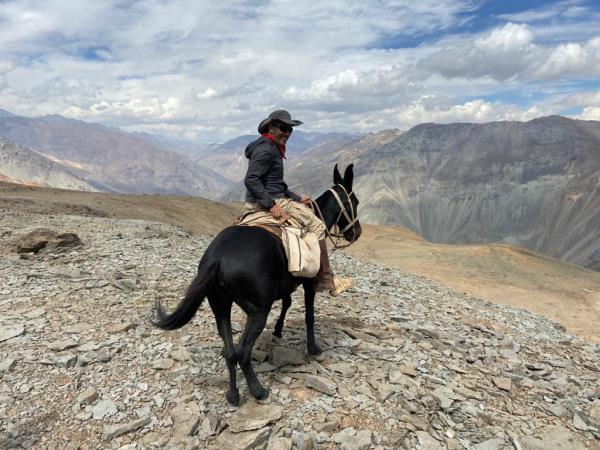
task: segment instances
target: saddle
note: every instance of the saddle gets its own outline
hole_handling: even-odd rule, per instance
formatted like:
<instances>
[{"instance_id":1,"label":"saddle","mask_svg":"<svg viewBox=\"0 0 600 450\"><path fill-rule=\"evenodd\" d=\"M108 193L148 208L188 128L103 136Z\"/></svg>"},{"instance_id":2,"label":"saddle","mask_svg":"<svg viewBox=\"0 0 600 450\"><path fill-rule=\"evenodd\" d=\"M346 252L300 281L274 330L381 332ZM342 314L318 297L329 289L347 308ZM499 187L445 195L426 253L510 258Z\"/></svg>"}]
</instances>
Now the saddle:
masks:
<instances>
[{"instance_id":1,"label":"saddle","mask_svg":"<svg viewBox=\"0 0 600 450\"><path fill-rule=\"evenodd\" d=\"M276 221L268 211L254 210L248 210L233 223L239 226L254 226L259 227L267 231L281 242L284 248L288 262L288 270L294 277L311 278L316 277L320 267L320 250L317 235L308 231L298 222L292 218Z\"/></svg>"}]
</instances>

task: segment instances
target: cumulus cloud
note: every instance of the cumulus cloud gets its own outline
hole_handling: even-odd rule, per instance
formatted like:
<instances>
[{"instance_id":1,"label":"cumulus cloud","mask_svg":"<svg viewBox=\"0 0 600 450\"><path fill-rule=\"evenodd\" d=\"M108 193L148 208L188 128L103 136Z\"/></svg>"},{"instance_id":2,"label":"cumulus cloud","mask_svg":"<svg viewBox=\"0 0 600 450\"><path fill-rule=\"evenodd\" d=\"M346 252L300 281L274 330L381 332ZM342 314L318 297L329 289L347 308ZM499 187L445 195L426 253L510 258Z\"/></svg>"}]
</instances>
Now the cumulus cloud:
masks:
<instances>
[{"instance_id":1,"label":"cumulus cloud","mask_svg":"<svg viewBox=\"0 0 600 450\"><path fill-rule=\"evenodd\" d=\"M514 91L535 88L538 79L560 91L563 80L598 75L599 45L597 36L551 44L539 40L556 29L536 25L560 14L557 8L534 10L494 29L463 34L481 2L473 0L334 0L320 3L271 0L210 3L184 0L142 2L38 0L7 0L0 9L0 106L19 114L34 115L52 113L133 129L203 136L205 140L220 140L255 130L257 122L270 110L284 107L307 119L306 123L319 130L388 128L420 121L481 121L534 114L536 109L499 100L508 83ZM566 103L547 102L536 111L555 113ZM591 13L572 7L568 17L590 19ZM583 108L596 105L583 102L577 106ZM569 37L577 32L572 22Z\"/></svg>"},{"instance_id":2,"label":"cumulus cloud","mask_svg":"<svg viewBox=\"0 0 600 450\"><path fill-rule=\"evenodd\" d=\"M448 78L462 78L469 79L488 77L498 81L514 79L527 80L555 80L565 76L588 77L600 74L600 38L594 38L584 43L564 43L552 48L536 44L534 40L534 35L527 25L508 23L475 40L464 39L459 42L444 48L420 61L418 67L432 73L438 73Z\"/></svg>"},{"instance_id":3,"label":"cumulus cloud","mask_svg":"<svg viewBox=\"0 0 600 450\"><path fill-rule=\"evenodd\" d=\"M595 120L600 121L600 106L591 106L583 109L582 113L579 116L580 119L587 120Z\"/></svg>"}]
</instances>

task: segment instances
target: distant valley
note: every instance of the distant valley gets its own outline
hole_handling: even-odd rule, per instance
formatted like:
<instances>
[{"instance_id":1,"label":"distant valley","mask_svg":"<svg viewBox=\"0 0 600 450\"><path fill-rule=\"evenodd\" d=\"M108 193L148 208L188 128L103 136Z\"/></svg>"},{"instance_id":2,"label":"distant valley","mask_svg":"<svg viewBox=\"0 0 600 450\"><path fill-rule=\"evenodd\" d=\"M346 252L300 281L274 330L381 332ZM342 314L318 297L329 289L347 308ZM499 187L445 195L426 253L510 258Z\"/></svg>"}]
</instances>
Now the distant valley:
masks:
<instances>
[{"instance_id":1,"label":"distant valley","mask_svg":"<svg viewBox=\"0 0 600 450\"><path fill-rule=\"evenodd\" d=\"M361 200L360 213L363 222L408 228L432 242L461 244L501 242L517 245L587 267L599 269L600 259L600 122L574 120L554 115L525 122L499 122L484 124L423 124L406 131L392 129L363 135L295 131L288 145L286 180L292 189L301 194L317 195L331 185L333 165L355 163L355 188ZM242 180L247 164L243 149L256 136L244 135L222 144L201 144L186 140L140 133L126 133L120 130L55 116L27 118L0 111L0 136L5 139L4 166L0 166L0 177L7 181L80 190L95 190L107 192L189 195L224 201L242 200L245 189ZM8 156L9 143L21 149L18 156ZM22 162L31 159L26 170Z\"/></svg>"}]
</instances>

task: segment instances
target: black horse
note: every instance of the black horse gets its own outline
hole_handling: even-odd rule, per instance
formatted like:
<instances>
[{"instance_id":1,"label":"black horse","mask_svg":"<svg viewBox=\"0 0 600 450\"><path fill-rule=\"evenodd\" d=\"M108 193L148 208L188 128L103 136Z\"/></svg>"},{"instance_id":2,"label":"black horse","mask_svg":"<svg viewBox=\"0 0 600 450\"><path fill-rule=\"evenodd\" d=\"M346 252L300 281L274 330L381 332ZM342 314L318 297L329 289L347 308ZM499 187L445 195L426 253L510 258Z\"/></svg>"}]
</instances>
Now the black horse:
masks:
<instances>
[{"instance_id":1,"label":"black horse","mask_svg":"<svg viewBox=\"0 0 600 450\"><path fill-rule=\"evenodd\" d=\"M218 330L224 344L224 354L229 372L230 384L225 398L233 405L239 405L239 393L236 382L236 365L239 364L245 376L250 393L257 399L266 399L269 393L260 383L251 365L251 354L254 343L266 325L268 315L274 302L283 298L282 310L273 334L280 336L286 312L291 303L291 293L302 283L305 294L305 317L307 329L307 349L310 354L320 354L321 350L315 341L314 330L314 302L315 294L314 279L293 277L287 270L287 259L281 242L261 227L231 226L221 231L211 243L200 260L197 274L177 308L172 314L166 314L158 301L156 305L156 326L168 330L180 328L191 320L204 298L208 297L209 303L215 317ZM342 178L336 165L334 169L334 186L315 200L322 214L327 230L337 224L348 242L354 242L361 235L361 228L356 216L358 199L352 191L353 177L353 165L348 165ZM234 347L230 318L232 305L234 300L247 315L246 325L237 345Z\"/></svg>"}]
</instances>

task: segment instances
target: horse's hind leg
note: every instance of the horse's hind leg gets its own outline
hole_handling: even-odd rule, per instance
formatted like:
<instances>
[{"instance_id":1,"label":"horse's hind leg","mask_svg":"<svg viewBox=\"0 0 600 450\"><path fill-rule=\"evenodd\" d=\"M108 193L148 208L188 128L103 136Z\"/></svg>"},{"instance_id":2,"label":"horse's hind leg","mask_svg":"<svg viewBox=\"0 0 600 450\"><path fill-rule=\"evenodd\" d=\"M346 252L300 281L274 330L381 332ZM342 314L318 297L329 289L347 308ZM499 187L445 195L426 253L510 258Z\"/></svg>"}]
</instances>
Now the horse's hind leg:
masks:
<instances>
[{"instance_id":1,"label":"horse's hind leg","mask_svg":"<svg viewBox=\"0 0 600 450\"><path fill-rule=\"evenodd\" d=\"M292 300L290 295L285 295L282 300L282 305L281 312L274 329L273 335L279 338L283 337L282 336L282 331L287 311L291 304Z\"/></svg>"},{"instance_id":2,"label":"horse's hind leg","mask_svg":"<svg viewBox=\"0 0 600 450\"><path fill-rule=\"evenodd\" d=\"M267 321L268 311L262 310L255 310L248 315L244 331L238 343L236 355L239 364L244 374L249 389L252 396L260 400L266 399L270 392L262 386L258 380L256 375L251 365L251 357L252 349L256 340L264 328Z\"/></svg>"},{"instance_id":3,"label":"horse's hind leg","mask_svg":"<svg viewBox=\"0 0 600 450\"><path fill-rule=\"evenodd\" d=\"M225 395L228 402L235 406L239 406L239 392L236 381L236 372L237 360L234 347L232 333L230 318L232 304L230 303L216 301L209 297L209 301L215 317L218 331L224 343L224 350L223 355L226 361L229 373L229 389Z\"/></svg>"}]
</instances>

